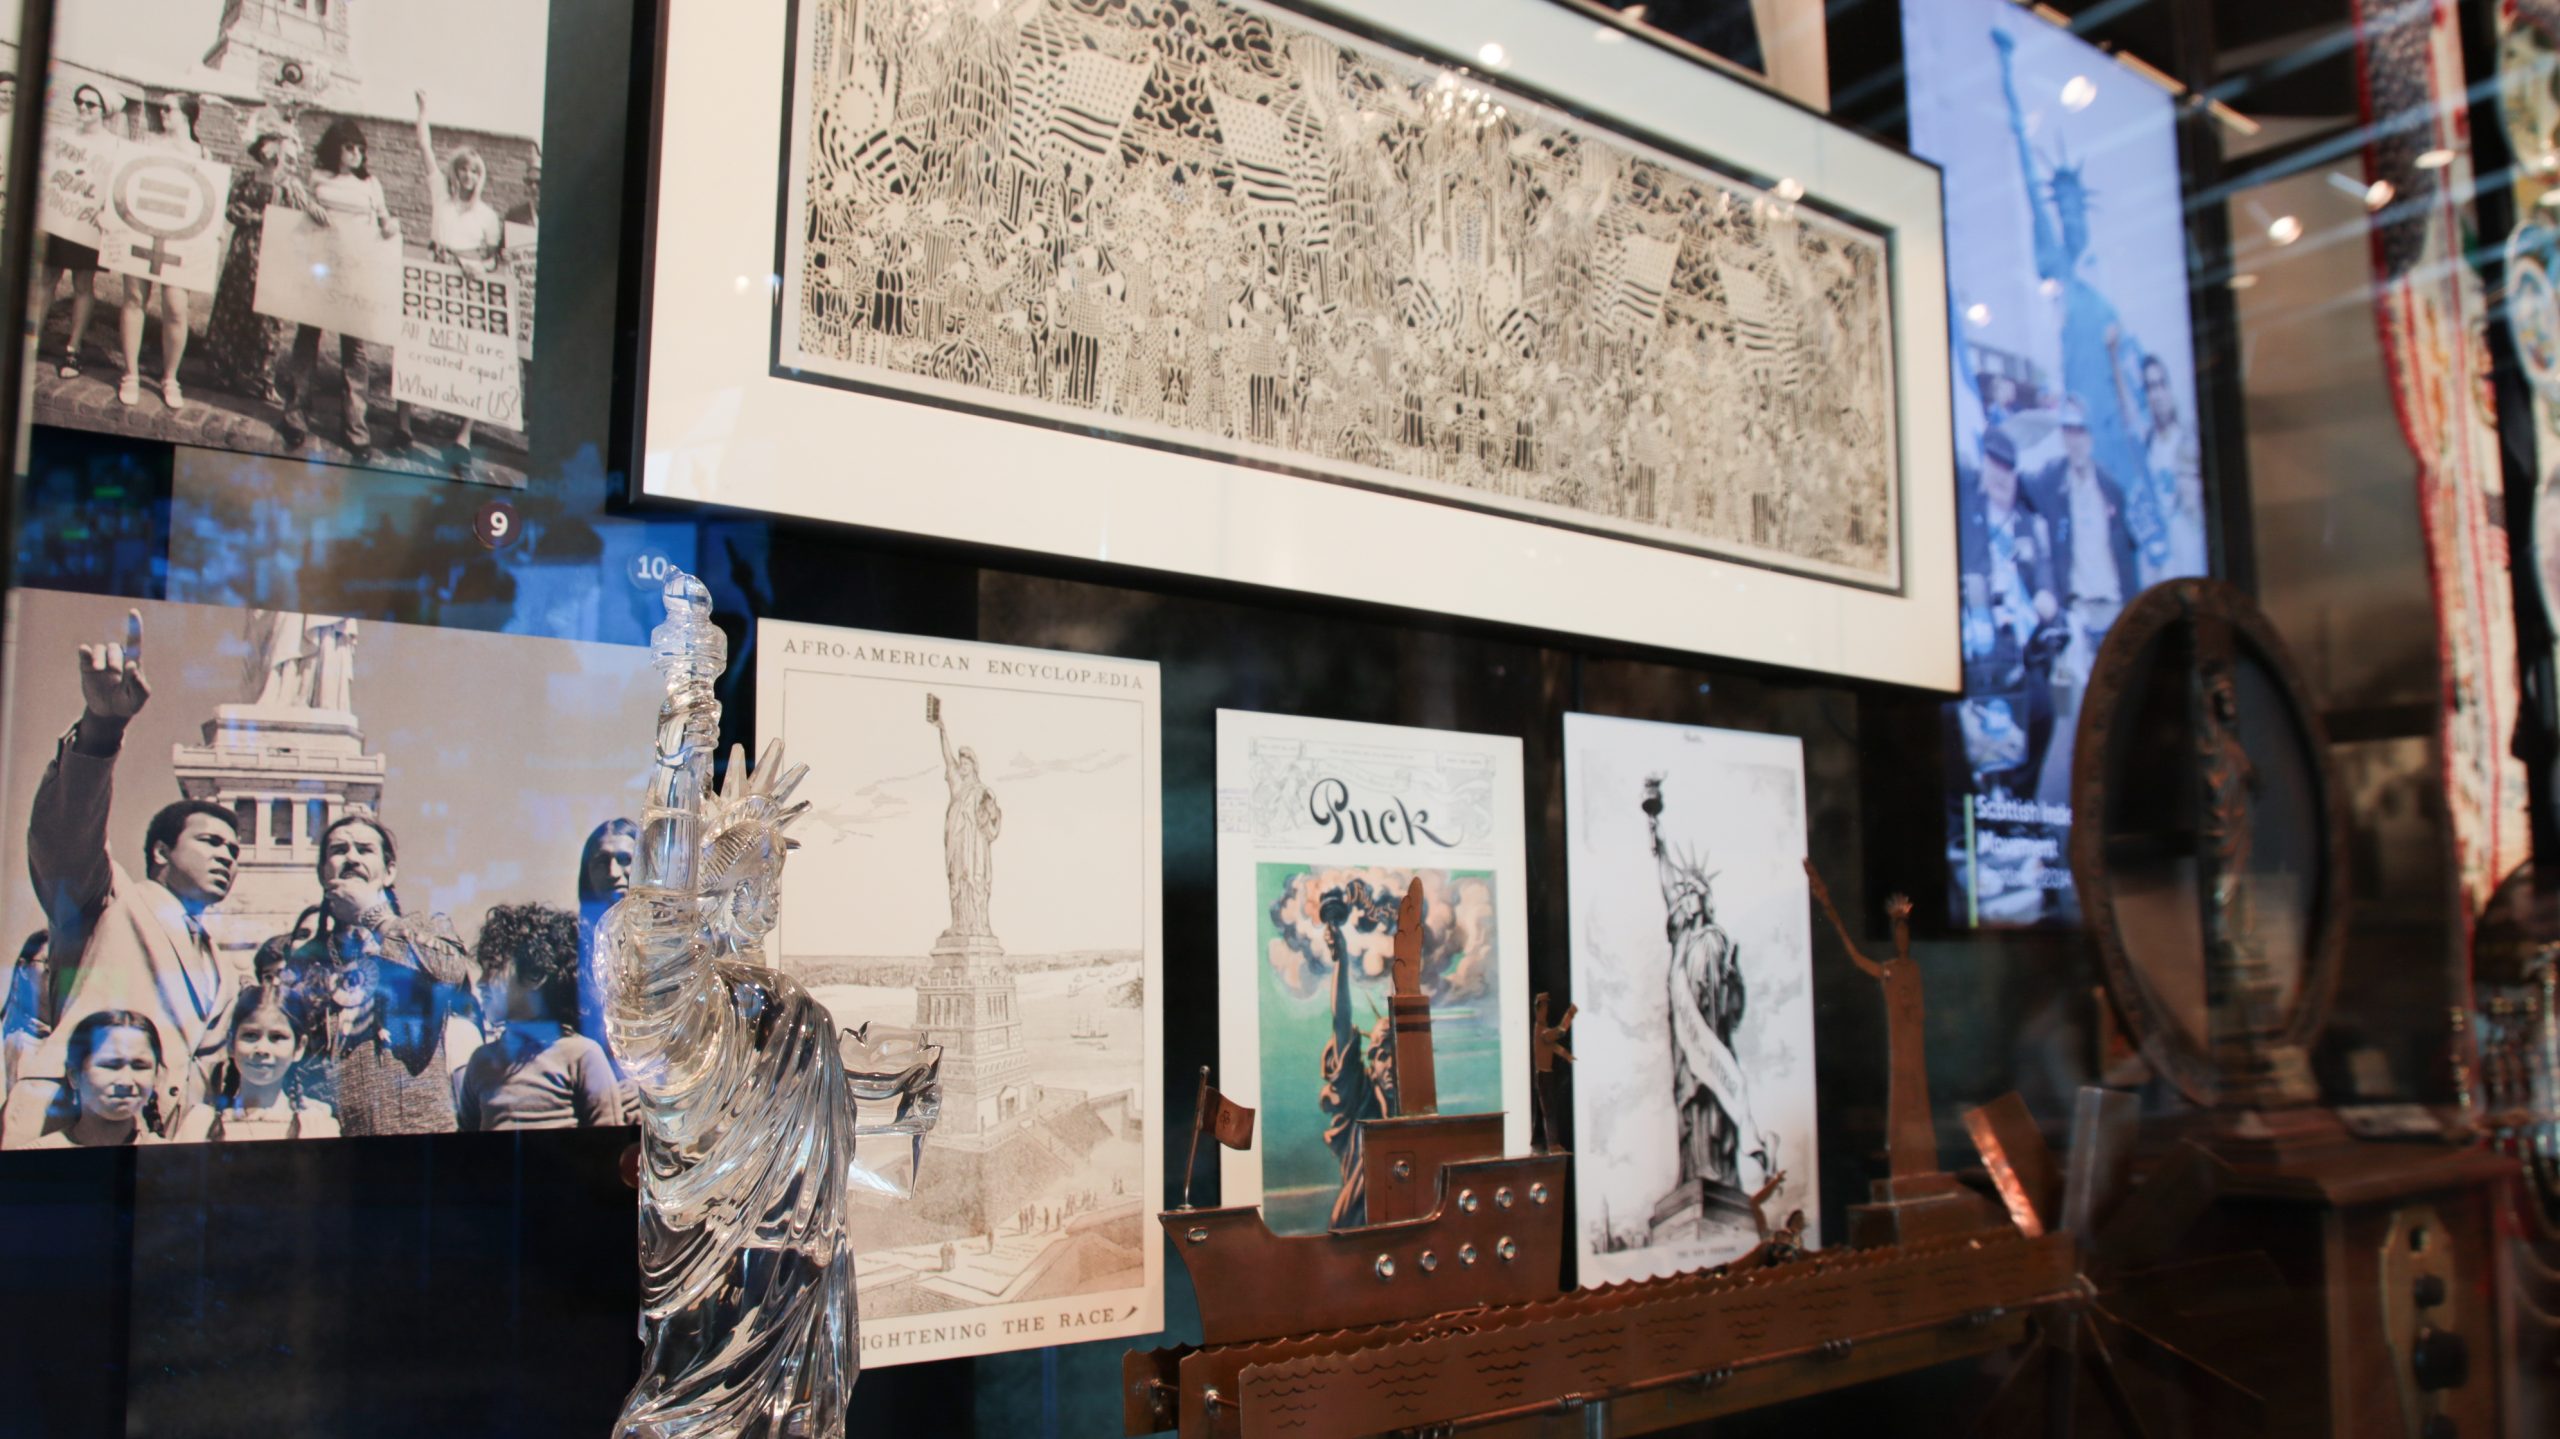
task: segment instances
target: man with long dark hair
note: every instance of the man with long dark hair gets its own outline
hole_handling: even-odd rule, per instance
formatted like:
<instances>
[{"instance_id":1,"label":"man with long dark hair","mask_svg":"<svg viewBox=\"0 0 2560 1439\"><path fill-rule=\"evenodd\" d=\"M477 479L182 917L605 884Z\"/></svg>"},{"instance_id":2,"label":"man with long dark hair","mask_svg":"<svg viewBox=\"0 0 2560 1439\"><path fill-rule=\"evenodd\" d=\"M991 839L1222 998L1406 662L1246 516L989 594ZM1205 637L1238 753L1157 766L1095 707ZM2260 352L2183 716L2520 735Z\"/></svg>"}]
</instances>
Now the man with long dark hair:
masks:
<instances>
[{"instance_id":1,"label":"man with long dark hair","mask_svg":"<svg viewBox=\"0 0 2560 1439\"><path fill-rule=\"evenodd\" d=\"M629 818L615 817L597 826L586 839L580 856L577 884L578 989L576 1019L579 1031L601 1044L609 1044L601 1006L601 987L592 967L595 926L602 916L628 892L638 855L640 828Z\"/></svg>"}]
</instances>

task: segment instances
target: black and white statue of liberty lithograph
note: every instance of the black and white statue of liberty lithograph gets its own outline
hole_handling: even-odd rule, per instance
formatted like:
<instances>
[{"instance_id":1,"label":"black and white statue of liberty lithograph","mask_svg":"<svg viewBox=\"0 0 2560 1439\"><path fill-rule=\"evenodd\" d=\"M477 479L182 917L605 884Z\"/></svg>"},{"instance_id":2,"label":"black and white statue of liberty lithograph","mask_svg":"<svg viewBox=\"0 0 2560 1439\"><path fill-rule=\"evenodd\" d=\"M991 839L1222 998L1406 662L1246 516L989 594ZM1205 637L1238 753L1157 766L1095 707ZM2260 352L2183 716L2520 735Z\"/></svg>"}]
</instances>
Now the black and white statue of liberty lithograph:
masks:
<instances>
[{"instance_id":1,"label":"black and white statue of liberty lithograph","mask_svg":"<svg viewBox=\"0 0 2560 1439\"><path fill-rule=\"evenodd\" d=\"M1802 745L1794 738L1570 713L1566 719L1568 857L1576 1062L1573 1072L1581 1276L1586 1285L1679 1272L1736 1258L1795 1209L1818 1209L1809 903L1801 866L1806 844Z\"/></svg>"}]
</instances>

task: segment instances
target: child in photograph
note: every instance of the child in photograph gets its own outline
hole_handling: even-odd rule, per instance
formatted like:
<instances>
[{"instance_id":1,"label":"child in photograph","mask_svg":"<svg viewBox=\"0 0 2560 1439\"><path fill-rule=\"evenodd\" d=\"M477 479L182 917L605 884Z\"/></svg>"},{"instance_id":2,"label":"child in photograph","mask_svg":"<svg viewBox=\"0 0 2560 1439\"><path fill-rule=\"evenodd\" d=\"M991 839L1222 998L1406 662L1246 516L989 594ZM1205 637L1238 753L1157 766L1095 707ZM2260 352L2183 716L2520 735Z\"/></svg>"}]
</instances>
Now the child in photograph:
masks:
<instances>
[{"instance_id":1,"label":"child in photograph","mask_svg":"<svg viewBox=\"0 0 2560 1439\"><path fill-rule=\"evenodd\" d=\"M300 974L290 963L294 942L290 935L276 935L263 942L253 957L251 982L262 987L292 988L299 983Z\"/></svg>"},{"instance_id":2,"label":"child in photograph","mask_svg":"<svg viewBox=\"0 0 2560 1439\"><path fill-rule=\"evenodd\" d=\"M269 1140L336 1137L341 1131L332 1105L305 1093L295 1074L309 1047L311 1027L305 1005L287 989L262 985L245 988L234 1011L228 1082L221 1093L187 1113L172 1138L180 1142Z\"/></svg>"},{"instance_id":3,"label":"child in photograph","mask_svg":"<svg viewBox=\"0 0 2560 1439\"><path fill-rule=\"evenodd\" d=\"M160 1142L159 1079L164 1060L159 1032L151 1020L138 1012L118 1009L93 1011L74 1027L67 1040L65 1067L68 1083L48 1114L41 1134L15 1147L32 1149L111 1146Z\"/></svg>"},{"instance_id":4,"label":"child in photograph","mask_svg":"<svg viewBox=\"0 0 2560 1439\"><path fill-rule=\"evenodd\" d=\"M567 910L540 904L497 905L488 913L479 939L478 958L485 972L507 978L507 1006L503 1032L473 1055L460 1075L457 1111L463 1131L583 1127L627 1123L620 1083L601 1043L577 1031L580 934L577 915Z\"/></svg>"}]
</instances>

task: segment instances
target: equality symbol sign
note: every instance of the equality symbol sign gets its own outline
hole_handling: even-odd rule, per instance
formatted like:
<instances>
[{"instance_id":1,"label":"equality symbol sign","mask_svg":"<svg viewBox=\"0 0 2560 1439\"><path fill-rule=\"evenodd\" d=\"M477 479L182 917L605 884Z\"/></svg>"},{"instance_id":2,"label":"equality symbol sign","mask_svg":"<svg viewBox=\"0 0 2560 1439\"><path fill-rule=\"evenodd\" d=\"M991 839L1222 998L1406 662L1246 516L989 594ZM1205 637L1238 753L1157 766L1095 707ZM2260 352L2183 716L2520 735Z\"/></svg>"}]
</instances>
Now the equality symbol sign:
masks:
<instances>
[{"instance_id":1,"label":"equality symbol sign","mask_svg":"<svg viewBox=\"0 0 2560 1439\"><path fill-rule=\"evenodd\" d=\"M101 217L100 264L108 270L199 291L213 290L222 250L219 228L230 175L224 166L166 152L127 151L108 185L108 203Z\"/></svg>"}]
</instances>

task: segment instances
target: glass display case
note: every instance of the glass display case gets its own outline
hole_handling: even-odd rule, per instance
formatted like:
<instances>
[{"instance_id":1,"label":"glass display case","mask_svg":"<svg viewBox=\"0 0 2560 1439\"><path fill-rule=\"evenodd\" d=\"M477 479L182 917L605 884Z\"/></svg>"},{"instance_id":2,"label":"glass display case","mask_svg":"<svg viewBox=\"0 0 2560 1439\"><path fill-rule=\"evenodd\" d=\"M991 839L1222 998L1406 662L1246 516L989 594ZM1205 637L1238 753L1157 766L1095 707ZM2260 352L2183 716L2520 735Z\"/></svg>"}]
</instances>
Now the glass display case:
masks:
<instances>
[{"instance_id":1,"label":"glass display case","mask_svg":"<svg viewBox=\"0 0 2560 1439\"><path fill-rule=\"evenodd\" d=\"M2532 6L1954 0L1610 6L1586 0L26 0L5 10L8 394L7 644L0 648L0 942L13 943L0 1108L0 1433L609 1434L692 1377L734 1410L695 1432L1083 1435L1302 1432L2542 1433L2554 1412L2553 1176L2554 658L2544 514L2560 368L2550 196L2559 33ZM734 760L774 741L810 768L785 831Z\"/></svg>"}]
</instances>

